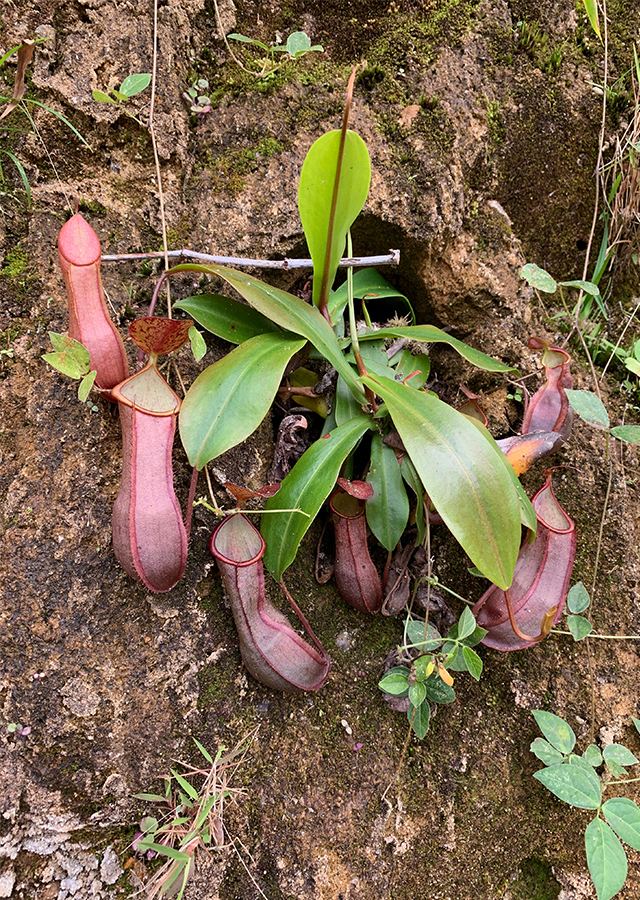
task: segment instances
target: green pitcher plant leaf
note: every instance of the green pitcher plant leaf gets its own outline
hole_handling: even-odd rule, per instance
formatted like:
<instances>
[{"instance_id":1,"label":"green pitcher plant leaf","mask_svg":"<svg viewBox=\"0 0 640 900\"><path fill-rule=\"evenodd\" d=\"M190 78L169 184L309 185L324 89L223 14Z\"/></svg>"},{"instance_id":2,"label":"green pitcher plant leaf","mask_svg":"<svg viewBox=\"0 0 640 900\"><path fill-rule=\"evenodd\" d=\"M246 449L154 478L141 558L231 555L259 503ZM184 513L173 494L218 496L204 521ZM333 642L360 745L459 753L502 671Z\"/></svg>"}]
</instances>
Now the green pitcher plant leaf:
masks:
<instances>
[{"instance_id":1,"label":"green pitcher plant leaf","mask_svg":"<svg viewBox=\"0 0 640 900\"><path fill-rule=\"evenodd\" d=\"M382 442L380 434L376 433L372 436L371 453L371 466L366 480L374 489L373 497L366 502L366 518L370 529L381 544L390 552L395 549L407 525L409 514L409 503L398 460L393 450Z\"/></svg>"},{"instance_id":2,"label":"green pitcher plant leaf","mask_svg":"<svg viewBox=\"0 0 640 900\"><path fill-rule=\"evenodd\" d=\"M341 425L316 442L305 452L282 482L281 490L265 504L268 511L281 511L279 515L271 513L262 517L261 532L266 544L264 563L277 581L295 558L301 540L326 499L334 487L343 462L370 426L370 418L360 415ZM308 515L288 511L300 509Z\"/></svg>"},{"instance_id":3,"label":"green pitcher plant leaf","mask_svg":"<svg viewBox=\"0 0 640 900\"><path fill-rule=\"evenodd\" d=\"M356 132L335 130L322 135L310 148L301 171L298 192L298 205L303 228L314 267L313 302L319 309L326 305L330 289L345 247L347 232L364 206L369 190L371 175L371 166L367 146Z\"/></svg>"},{"instance_id":4,"label":"green pitcher plant leaf","mask_svg":"<svg viewBox=\"0 0 640 900\"><path fill-rule=\"evenodd\" d=\"M206 293L201 295L186 298L173 304L173 308L183 310L209 332L233 344L240 344L249 339L263 333L282 333L282 329L268 318L242 302L222 295Z\"/></svg>"},{"instance_id":5,"label":"green pitcher plant leaf","mask_svg":"<svg viewBox=\"0 0 640 900\"><path fill-rule=\"evenodd\" d=\"M506 588L510 586L520 546L520 511L517 494L499 451L494 448L469 420L434 396L384 378L375 378L369 375L361 379L383 399L424 486L440 515L472 561L492 581Z\"/></svg>"},{"instance_id":6,"label":"green pitcher plant leaf","mask_svg":"<svg viewBox=\"0 0 640 900\"><path fill-rule=\"evenodd\" d=\"M301 299L281 289L268 285L249 275L223 266L211 265L182 264L173 268L169 272L192 271L220 276L229 284L255 309L285 330L305 337L330 363L345 380L355 397L364 397L362 389L351 366L346 362L332 328L316 308L306 303Z\"/></svg>"},{"instance_id":7,"label":"green pitcher plant leaf","mask_svg":"<svg viewBox=\"0 0 640 900\"><path fill-rule=\"evenodd\" d=\"M368 308L370 304L380 305L382 301L389 314L381 318L372 315L373 321L383 321L391 317L393 312L411 317L411 324L415 324L415 314L408 298L397 289L392 286L375 268L368 267L353 273L353 290L355 299L364 300ZM348 301L348 290L346 281L332 293L328 302L328 309L332 321L336 322L343 313Z\"/></svg>"},{"instance_id":8,"label":"green pitcher plant leaf","mask_svg":"<svg viewBox=\"0 0 640 900\"><path fill-rule=\"evenodd\" d=\"M454 349L465 359L477 367L486 371L497 372L516 372L515 368L507 365L468 345L451 335L432 325L416 325L418 326L395 327L386 327L373 331L358 333L360 342L395 337L404 337L410 340L425 343L446 343Z\"/></svg>"},{"instance_id":9,"label":"green pitcher plant leaf","mask_svg":"<svg viewBox=\"0 0 640 900\"><path fill-rule=\"evenodd\" d=\"M183 400L179 420L181 438L191 465L200 469L208 462L247 438L261 423L268 411L279 386L285 368L290 358L304 346L305 341L281 335L265 334L252 338L206 369L198 376Z\"/></svg>"},{"instance_id":10,"label":"green pitcher plant leaf","mask_svg":"<svg viewBox=\"0 0 640 900\"><path fill-rule=\"evenodd\" d=\"M588 866L596 891L598 900L611 900L622 888L626 880L628 868L627 857L623 847L611 828L599 818L595 818L587 827L585 833L585 844Z\"/></svg>"}]
</instances>

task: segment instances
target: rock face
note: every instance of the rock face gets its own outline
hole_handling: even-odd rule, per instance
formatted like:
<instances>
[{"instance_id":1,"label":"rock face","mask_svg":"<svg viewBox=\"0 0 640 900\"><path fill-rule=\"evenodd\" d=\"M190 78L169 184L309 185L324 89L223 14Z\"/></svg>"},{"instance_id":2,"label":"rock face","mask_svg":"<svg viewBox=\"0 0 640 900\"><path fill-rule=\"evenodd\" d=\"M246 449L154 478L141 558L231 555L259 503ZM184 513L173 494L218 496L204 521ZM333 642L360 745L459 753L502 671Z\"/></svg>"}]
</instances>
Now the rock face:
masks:
<instances>
[{"instance_id":1,"label":"rock face","mask_svg":"<svg viewBox=\"0 0 640 900\"><path fill-rule=\"evenodd\" d=\"M113 105L95 103L91 90L117 87L127 75L153 69L153 17L149 4L90 0L79 5L10 7L4 14L1 54L35 32L49 39L37 47L27 93L66 117L92 147L91 153L50 110L33 108L39 135L13 135L11 147L29 174L33 204L25 210L18 171L1 157L8 186L0 219L0 502L3 514L0 601L0 897L107 898L143 884L153 867L130 849L139 818L158 812L132 794L159 790L175 759L196 759L193 735L213 753L258 731L232 783L245 792L226 804L227 847L202 856L186 896L235 900L264 896L307 900L505 897L522 900L589 896L580 816L554 801L530 776L539 767L527 748L537 733L529 710L542 706L567 718L586 747L594 693L597 729L639 750L628 724L637 711L637 657L631 643L591 642L595 678L590 681L586 647L556 635L536 649L507 657L486 651L480 684L461 674L456 679L457 704L441 708L422 744L413 739L403 757L407 721L386 708L376 687L386 654L402 640L400 622L366 618L341 604L331 584L319 588L311 578L317 528L288 575L289 586L335 660L328 684L317 696L283 697L254 683L242 670L232 619L206 545L215 517L197 507L186 576L170 594L154 597L120 571L111 550L110 515L120 476L120 427L109 403L79 404L73 384L44 365L48 331L67 330L65 290L54 260L66 202L77 199L108 254L161 247L159 201L149 132ZM339 126L348 65L368 59L356 85L352 125L369 146L373 171L370 198L353 231L356 253L402 252L400 266L383 274L412 300L417 316L518 367L528 388L539 383L538 359L525 347L531 333L558 339L564 311L555 298L534 298L517 276L524 261L536 261L560 279L581 278L592 215L601 100L589 83L599 80L602 51L581 11L569 0L434 3L314 2L170 2L159 7L158 86L154 116L170 244L208 252L265 258L306 255L296 204L296 184L305 153L319 134ZM636 455L613 456L611 488L594 595L594 623L599 633L639 634ZM579 529L576 575L590 587L608 476L602 435L579 423L557 461L577 467L556 478L557 494ZM453 402L461 380L484 396L496 438L517 427L519 413L507 384L439 351L432 353L436 390ZM222 39L221 26L270 44L300 28L327 49L289 64L265 81L245 71L261 50ZM251 440L212 463L213 478L261 486L271 464L273 432L269 416ZM104 280L122 335L132 317L145 315L154 283L138 264L104 264ZM467 562L444 532L433 531L434 570L442 584L473 601L485 589L467 574ZM630 66L628 37L640 24L638 5L620 1L609 12L611 82ZM207 80L213 110L195 117L182 95L199 79ZM173 457L179 500L186 501L191 471L178 447ZM621 410L619 382L602 383L613 421ZM610 141L629 113L621 100L606 122ZM286 289L301 288L306 277L290 271L269 277ZM149 91L126 106L145 123L149 112ZM621 900L638 896L640 881L633 865ZM178 364L187 383L200 371L184 352ZM173 289L181 297L199 290L187 275ZM221 357L228 347L211 339L205 363ZM578 363L576 387L593 388L588 371ZM540 485L541 468L524 480L530 494ZM636 270L625 276L630 296L638 289ZM32 727L26 736L5 728L11 723ZM15 70L5 65L8 95ZM230 502L218 484L218 502Z\"/></svg>"}]
</instances>

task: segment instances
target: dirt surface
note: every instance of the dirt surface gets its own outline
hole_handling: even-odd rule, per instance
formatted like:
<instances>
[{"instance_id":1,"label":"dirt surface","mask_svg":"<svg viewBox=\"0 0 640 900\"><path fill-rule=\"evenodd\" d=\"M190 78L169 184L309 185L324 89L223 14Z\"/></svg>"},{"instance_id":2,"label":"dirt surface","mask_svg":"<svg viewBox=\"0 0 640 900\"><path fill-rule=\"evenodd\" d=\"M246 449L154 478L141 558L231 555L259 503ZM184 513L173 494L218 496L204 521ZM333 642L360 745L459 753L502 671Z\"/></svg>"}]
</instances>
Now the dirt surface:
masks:
<instances>
[{"instance_id":1,"label":"dirt surface","mask_svg":"<svg viewBox=\"0 0 640 900\"><path fill-rule=\"evenodd\" d=\"M377 688L385 657L401 638L400 621L366 617L344 606L331 583L320 588L311 574L319 523L312 528L287 581L334 660L329 680L318 694L290 697L271 692L248 677L241 665L231 614L206 545L215 517L197 509L186 576L170 594L153 596L121 571L111 549L110 518L122 467L118 413L105 401L80 405L75 385L42 363L49 331L64 332L68 325L64 287L57 263L56 237L76 197L108 254L161 248L159 205L149 132L115 107L92 101L91 90L117 87L128 73L152 71L153 8L147 1L87 0L65 4L48 1L3 7L0 55L26 37L43 36L27 78L27 95L65 116L92 146L90 152L50 110L34 108L38 133L3 132L6 145L24 164L34 202L27 210L18 170L4 155L0 200L0 501L2 508L0 639L0 896L44 900L120 896L138 889L155 865L131 854L139 818L154 808L131 795L158 789L174 758L196 759L192 735L212 751L256 735L234 782L245 793L227 807L227 846L202 857L185 897L227 900L409 900L421 896L446 900L579 900L596 896L586 872L583 832L590 815L560 804L531 775L541 766L528 749L537 732L530 710L542 707L566 718L586 747L593 709L596 740L640 747L630 716L639 716L637 643L552 636L536 649L506 655L484 650L481 682L457 676L457 703L440 709L423 743L412 737L396 780L407 731L407 719L387 709ZM557 278L580 278L592 216L601 98L591 85L602 78L602 49L573 0L346 2L218 2L223 27L269 42L300 28L325 47L262 83L235 64L221 37L210 0L169 0L159 8L158 96L155 116L170 245L230 255L276 258L306 254L296 203L296 183L305 153L319 135L339 125L349 65L366 58L369 66L357 81L352 126L368 143L373 169L371 195L353 233L356 253L401 252L401 266L384 274L412 299L420 321L434 323L518 368L531 387L540 381L539 357L526 347L532 333L562 341L562 308L549 296L542 304L517 277L526 260L547 267ZM578 422L557 460L556 495L579 529L575 577L591 588L603 506L608 497L593 603L593 623L598 634L640 635L638 580L638 454L614 444L610 486L604 435ZM432 358L441 397L455 402L460 381L483 394L496 438L516 427L522 410L508 395L514 387L437 350ZM103 264L105 284L123 336L131 319L146 313L154 281L139 263ZM213 477L263 485L274 449L270 417L251 441L212 464ZM435 531L435 572L443 584L474 601L485 590L450 537ZM610 81L627 71L640 17L636 3L609 3ZM609 335L615 343L639 289L633 265L615 283ZM637 393L623 394L616 371L600 384L613 421L637 422ZM197 118L182 95L196 78L207 78L213 109ZM191 479L186 457L175 445L176 489L184 505ZM594 389L581 349L573 341L575 387ZM640 898L638 854L630 850L629 878L620 898ZM622 99L606 121L610 144L630 114ZM181 350L179 368L189 382L200 369ZM543 463L523 478L530 494L542 483ZM299 276L285 272L270 279L288 289L302 286ZM199 286L186 278L174 286L176 296L187 296ZM204 364L221 356L227 348L212 338ZM149 92L130 103L146 122ZM10 95L15 67L8 63L0 71ZM12 722L32 729L24 736L6 730ZM246 61L248 48L235 44L232 52Z\"/></svg>"}]
</instances>

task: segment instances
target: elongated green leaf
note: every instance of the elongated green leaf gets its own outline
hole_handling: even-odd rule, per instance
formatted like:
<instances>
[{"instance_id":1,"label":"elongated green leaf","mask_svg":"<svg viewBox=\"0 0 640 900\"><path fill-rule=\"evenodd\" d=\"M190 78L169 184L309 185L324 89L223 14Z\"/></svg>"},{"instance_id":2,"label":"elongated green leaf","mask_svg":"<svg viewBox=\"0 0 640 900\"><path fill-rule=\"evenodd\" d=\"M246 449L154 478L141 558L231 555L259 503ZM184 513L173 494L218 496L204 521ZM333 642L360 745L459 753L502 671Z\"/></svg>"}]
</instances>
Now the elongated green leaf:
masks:
<instances>
[{"instance_id":1,"label":"elongated green leaf","mask_svg":"<svg viewBox=\"0 0 640 900\"><path fill-rule=\"evenodd\" d=\"M207 293L186 298L173 304L173 308L183 310L208 331L231 343L239 344L261 333L282 333L282 329L269 319L251 307L237 300L217 294Z\"/></svg>"},{"instance_id":2,"label":"elongated green leaf","mask_svg":"<svg viewBox=\"0 0 640 900\"><path fill-rule=\"evenodd\" d=\"M554 293L557 289L557 284L553 278L544 270L534 264L526 264L522 269L520 275L533 287L547 293Z\"/></svg>"},{"instance_id":3,"label":"elongated green leaf","mask_svg":"<svg viewBox=\"0 0 640 900\"><path fill-rule=\"evenodd\" d=\"M373 497L366 502L366 516L370 529L382 545L390 552L395 549L407 525L409 514L409 503L398 460L393 450L382 442L380 434L376 432L372 437L371 452L371 466L366 480L374 489Z\"/></svg>"},{"instance_id":4,"label":"elongated green leaf","mask_svg":"<svg viewBox=\"0 0 640 900\"><path fill-rule=\"evenodd\" d=\"M362 380L382 397L427 492L444 521L476 566L492 581L504 589L510 586L520 546L520 511L517 494L498 450L494 448L469 420L434 396L387 379L368 376Z\"/></svg>"},{"instance_id":5,"label":"elongated green leaf","mask_svg":"<svg viewBox=\"0 0 640 900\"><path fill-rule=\"evenodd\" d=\"M601 789L600 780L592 768L575 765L560 764L548 767L535 773L533 777L538 780L555 795L568 804L583 809L598 809L601 801Z\"/></svg>"},{"instance_id":6,"label":"elongated green leaf","mask_svg":"<svg viewBox=\"0 0 640 900\"><path fill-rule=\"evenodd\" d=\"M590 598L587 590L581 581L572 586L567 595L567 606L570 612L574 614L578 614L583 612L590 606Z\"/></svg>"},{"instance_id":7,"label":"elongated green leaf","mask_svg":"<svg viewBox=\"0 0 640 900\"><path fill-rule=\"evenodd\" d=\"M583 290L586 293L592 296L599 296L600 292L598 286L589 281L577 280L558 283L562 286L569 287Z\"/></svg>"},{"instance_id":8,"label":"elongated green leaf","mask_svg":"<svg viewBox=\"0 0 640 900\"><path fill-rule=\"evenodd\" d=\"M335 130L322 135L309 149L301 171L298 192L298 205L303 228L314 267L313 301L316 306L321 304L322 285L326 284L326 303L345 245L347 233L364 205L369 191L371 168L368 150L362 138L352 131L346 131L343 144L341 130ZM338 185L335 206L332 210L336 181Z\"/></svg>"},{"instance_id":9,"label":"elongated green leaf","mask_svg":"<svg viewBox=\"0 0 640 900\"><path fill-rule=\"evenodd\" d=\"M93 386L97 374L97 370L92 370L83 377L78 388L78 397L81 402L85 402Z\"/></svg>"},{"instance_id":10,"label":"elongated green leaf","mask_svg":"<svg viewBox=\"0 0 640 900\"><path fill-rule=\"evenodd\" d=\"M258 426L268 412L289 359L305 345L302 339L291 340L284 336L266 334L250 339L201 373L192 385L182 403L179 421L181 438L191 464L200 469L208 462L247 438Z\"/></svg>"},{"instance_id":11,"label":"elongated green leaf","mask_svg":"<svg viewBox=\"0 0 640 900\"><path fill-rule=\"evenodd\" d=\"M251 38L241 34L232 33L232 34L227 35L227 38L235 40L241 42L256 45L268 53L270 49L267 45L256 39Z\"/></svg>"},{"instance_id":12,"label":"elongated green leaf","mask_svg":"<svg viewBox=\"0 0 640 900\"><path fill-rule=\"evenodd\" d=\"M279 515L269 514L262 517L261 532L266 543L264 563L277 581L293 561L302 538L334 486L344 460L370 426L369 418L362 415L338 427L324 437L315 442L301 457L283 481L280 491L266 502L266 510L284 510L302 508L310 517L290 512L283 512Z\"/></svg>"},{"instance_id":13,"label":"elongated green leaf","mask_svg":"<svg viewBox=\"0 0 640 900\"><path fill-rule=\"evenodd\" d=\"M194 737L191 737L199 750L207 762L211 764L213 763L213 759L210 754L202 744Z\"/></svg>"},{"instance_id":14,"label":"elongated green leaf","mask_svg":"<svg viewBox=\"0 0 640 900\"><path fill-rule=\"evenodd\" d=\"M609 429L610 424L609 416L606 409L601 401L596 394L588 391L567 389L566 392L570 404L574 410L585 422L593 427L603 430Z\"/></svg>"},{"instance_id":15,"label":"elongated green leaf","mask_svg":"<svg viewBox=\"0 0 640 900\"><path fill-rule=\"evenodd\" d=\"M54 350L60 353L65 353L77 363L79 368L83 372L88 372L90 363L90 354L83 344L72 338L67 334L58 334L54 332L49 332L49 337Z\"/></svg>"},{"instance_id":16,"label":"elongated green leaf","mask_svg":"<svg viewBox=\"0 0 640 900\"><path fill-rule=\"evenodd\" d=\"M429 703L426 699L420 706L415 709L415 716L413 711L414 707L411 705L407 713L407 717L412 726L413 730L419 739L422 740L428 731L430 722L430 708Z\"/></svg>"},{"instance_id":17,"label":"elongated green leaf","mask_svg":"<svg viewBox=\"0 0 640 900\"><path fill-rule=\"evenodd\" d=\"M596 817L587 827L585 833L585 844L588 866L597 894L598 900L611 900L621 889L626 881L628 866L626 854L620 842L610 827L600 819Z\"/></svg>"},{"instance_id":18,"label":"elongated green leaf","mask_svg":"<svg viewBox=\"0 0 640 900\"><path fill-rule=\"evenodd\" d=\"M639 762L636 756L625 746L617 743L612 743L604 748L603 753L604 759L608 762L613 762L622 766L628 766L633 765Z\"/></svg>"},{"instance_id":19,"label":"elongated green leaf","mask_svg":"<svg viewBox=\"0 0 640 900\"><path fill-rule=\"evenodd\" d=\"M573 637L576 642L582 640L590 634L592 630L592 626L588 619L580 615L569 615L567 618L567 626Z\"/></svg>"},{"instance_id":20,"label":"elongated green leaf","mask_svg":"<svg viewBox=\"0 0 640 900\"><path fill-rule=\"evenodd\" d=\"M145 73L138 73L127 76L120 86L119 91L128 98L132 97L146 89L149 85L151 81L151 74Z\"/></svg>"},{"instance_id":21,"label":"elongated green leaf","mask_svg":"<svg viewBox=\"0 0 640 900\"><path fill-rule=\"evenodd\" d=\"M541 710L534 710L533 715L539 728L550 743L559 751L564 754L571 753L576 743L576 739L575 734L567 722L561 718L551 713Z\"/></svg>"},{"instance_id":22,"label":"elongated green leaf","mask_svg":"<svg viewBox=\"0 0 640 900\"><path fill-rule=\"evenodd\" d=\"M196 328L194 325L189 328L189 338L192 352L196 361L198 361L202 359L206 353L206 344L200 332Z\"/></svg>"},{"instance_id":23,"label":"elongated green leaf","mask_svg":"<svg viewBox=\"0 0 640 900\"><path fill-rule=\"evenodd\" d=\"M476 681L478 681L482 673L483 667L482 659L480 657L475 651L465 645L462 649L463 658L469 672Z\"/></svg>"},{"instance_id":24,"label":"elongated green leaf","mask_svg":"<svg viewBox=\"0 0 640 900\"><path fill-rule=\"evenodd\" d=\"M598 8L597 0L584 0L585 9L590 23L593 30L601 40L601 32L599 23Z\"/></svg>"},{"instance_id":25,"label":"elongated green leaf","mask_svg":"<svg viewBox=\"0 0 640 900\"><path fill-rule=\"evenodd\" d=\"M426 525L424 495L424 487L412 462L409 456L404 455L401 465L401 473L405 482L409 485L416 497L415 522L417 530L416 546L420 545L424 540Z\"/></svg>"},{"instance_id":26,"label":"elongated green leaf","mask_svg":"<svg viewBox=\"0 0 640 900\"><path fill-rule=\"evenodd\" d=\"M93 99L97 102L104 103L108 103L112 104L117 105L115 100L107 94L101 91L97 90L93 90L92 95Z\"/></svg>"},{"instance_id":27,"label":"elongated green leaf","mask_svg":"<svg viewBox=\"0 0 640 900\"><path fill-rule=\"evenodd\" d=\"M349 421L355 416L362 414L362 405L349 389L344 379L339 376L337 380L333 411L335 416L335 421L337 425L342 425Z\"/></svg>"},{"instance_id":28,"label":"elongated green leaf","mask_svg":"<svg viewBox=\"0 0 640 900\"><path fill-rule=\"evenodd\" d=\"M420 706L426 698L426 688L424 682L415 682L409 686L409 692L408 694L410 702L416 708Z\"/></svg>"},{"instance_id":29,"label":"elongated green leaf","mask_svg":"<svg viewBox=\"0 0 640 900\"><path fill-rule=\"evenodd\" d=\"M375 318L374 321L384 321L392 316L393 312L411 317L411 323L415 324L415 315L408 298L391 285L376 269L368 267L354 272L353 279L354 298L360 300L364 298L368 308L373 305L377 308L383 300L387 313L384 318ZM348 301L348 293L346 280L331 296L328 302L328 310L334 324L343 313Z\"/></svg>"},{"instance_id":30,"label":"elongated green leaf","mask_svg":"<svg viewBox=\"0 0 640 900\"><path fill-rule=\"evenodd\" d=\"M394 367L398 375L402 375L402 380L407 381L413 387L417 389L421 388L428 379L430 372L430 359L425 353L413 354L410 350L406 349L398 356L394 357ZM367 346L366 343L361 346Z\"/></svg>"},{"instance_id":31,"label":"elongated green leaf","mask_svg":"<svg viewBox=\"0 0 640 900\"><path fill-rule=\"evenodd\" d=\"M640 810L635 802L626 797L609 799L603 804L602 811L609 824L620 838L634 849L640 850Z\"/></svg>"},{"instance_id":32,"label":"elongated green leaf","mask_svg":"<svg viewBox=\"0 0 640 900\"><path fill-rule=\"evenodd\" d=\"M463 640L473 634L476 627L476 622L472 612L468 607L465 607L458 622L457 637L459 640Z\"/></svg>"},{"instance_id":33,"label":"elongated green leaf","mask_svg":"<svg viewBox=\"0 0 640 900\"><path fill-rule=\"evenodd\" d=\"M19 174L25 189L27 197L27 206L31 207L31 192L28 177L24 168L21 162L15 154L8 150L3 149L1 152L12 160Z\"/></svg>"},{"instance_id":34,"label":"elongated green leaf","mask_svg":"<svg viewBox=\"0 0 640 900\"><path fill-rule=\"evenodd\" d=\"M611 430L612 436L624 442L635 444L640 444L640 426L635 425L623 425L621 426L614 426Z\"/></svg>"},{"instance_id":35,"label":"elongated green leaf","mask_svg":"<svg viewBox=\"0 0 640 900\"><path fill-rule=\"evenodd\" d=\"M189 797L194 800L198 800L198 793L194 786L189 783L184 777L174 770L171 770L171 774Z\"/></svg>"},{"instance_id":36,"label":"elongated green leaf","mask_svg":"<svg viewBox=\"0 0 640 900\"><path fill-rule=\"evenodd\" d=\"M66 117L54 109L39 101L29 98L25 98L22 103L36 105L44 109L55 116L67 126L89 150L91 147L86 140L80 133L71 123ZM30 113L28 118L31 118Z\"/></svg>"},{"instance_id":37,"label":"elongated green leaf","mask_svg":"<svg viewBox=\"0 0 640 900\"><path fill-rule=\"evenodd\" d=\"M538 737L530 744L530 749L546 766L550 766L562 764L564 760L563 754L556 749L546 740Z\"/></svg>"},{"instance_id":38,"label":"elongated green leaf","mask_svg":"<svg viewBox=\"0 0 640 900\"><path fill-rule=\"evenodd\" d=\"M173 267L172 272L187 271L197 271L217 275L226 281L254 308L285 330L304 336L334 367L344 379L356 397L361 397L363 393L353 370L345 360L332 328L316 308L306 303L302 299L277 288L265 284L249 275L221 266L212 265L204 266L189 264Z\"/></svg>"},{"instance_id":39,"label":"elongated green leaf","mask_svg":"<svg viewBox=\"0 0 640 900\"><path fill-rule=\"evenodd\" d=\"M160 855L169 857L176 860L187 863L191 858L188 854L183 851L172 848L163 844L152 843L147 845L147 849L153 850Z\"/></svg>"},{"instance_id":40,"label":"elongated green leaf","mask_svg":"<svg viewBox=\"0 0 640 900\"><path fill-rule=\"evenodd\" d=\"M77 361L71 354L64 352L55 352L53 353L43 354L42 359L58 371L74 379L81 379L84 373Z\"/></svg>"},{"instance_id":41,"label":"elongated green leaf","mask_svg":"<svg viewBox=\"0 0 640 900\"><path fill-rule=\"evenodd\" d=\"M516 372L515 368L504 364L482 352L471 347L449 334L434 326L428 325L419 325L417 326L395 327L387 327L372 331L364 331L358 334L360 342L391 337L405 337L413 341L428 343L446 343L458 352L462 357L476 366L486 371L499 372Z\"/></svg>"}]
</instances>

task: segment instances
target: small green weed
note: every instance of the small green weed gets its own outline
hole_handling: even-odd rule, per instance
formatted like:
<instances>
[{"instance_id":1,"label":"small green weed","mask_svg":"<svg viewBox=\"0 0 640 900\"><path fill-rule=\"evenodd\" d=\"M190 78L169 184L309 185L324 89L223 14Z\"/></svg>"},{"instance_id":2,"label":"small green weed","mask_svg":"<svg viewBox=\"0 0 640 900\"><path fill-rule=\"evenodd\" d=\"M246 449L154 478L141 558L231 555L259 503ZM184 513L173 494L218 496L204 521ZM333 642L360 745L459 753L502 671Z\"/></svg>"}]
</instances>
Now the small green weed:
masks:
<instances>
[{"instance_id":1,"label":"small green weed","mask_svg":"<svg viewBox=\"0 0 640 900\"><path fill-rule=\"evenodd\" d=\"M140 124L144 125L137 116L128 109L126 105L131 98L139 94L147 88L151 81L151 74L145 73L130 74L122 83L118 89L107 89L107 92L96 90L92 91L92 97L96 102L105 103L117 106L128 116Z\"/></svg>"},{"instance_id":2,"label":"small green weed","mask_svg":"<svg viewBox=\"0 0 640 900\"><path fill-rule=\"evenodd\" d=\"M320 45L311 45L310 39L306 33L298 31L290 34L285 43L267 45L260 41L241 34L234 33L227 35L227 40L233 40L258 49L262 51L264 55L257 61L258 67L257 71L253 68L248 68L234 56L234 60L247 72L251 73L261 80L272 76L288 62L293 60L297 61L310 52L324 52L324 48ZM284 55L280 62L276 62L276 56Z\"/></svg>"},{"instance_id":3,"label":"small green weed","mask_svg":"<svg viewBox=\"0 0 640 900\"><path fill-rule=\"evenodd\" d=\"M475 680L480 680L483 666L482 660L473 648L487 634L486 630L478 626L470 609L465 608L458 622L450 628L445 639L428 621L417 620L409 614L405 623L404 642L398 649L399 660L407 659L407 664L392 667L380 681L378 687L384 692L398 698L409 697L407 717L414 732L421 740L427 734L430 721L430 703L448 704L455 701L454 680L449 670L469 672Z\"/></svg>"},{"instance_id":4,"label":"small green weed","mask_svg":"<svg viewBox=\"0 0 640 900\"><path fill-rule=\"evenodd\" d=\"M181 900L188 882L195 869L195 861L198 851L224 846L223 814L225 802L242 791L228 786L232 775L244 759L250 742L256 737L254 732L227 754L225 747L220 747L214 759L194 737L195 744L207 763L203 768L180 762L180 770L171 768L171 775L164 777L164 794L142 793L134 795L137 799L148 801L158 805L160 818L146 815L140 822L141 831L135 836L132 847L134 851L151 859L158 857L164 861L144 889L148 897L174 897Z\"/></svg>"},{"instance_id":5,"label":"small green weed","mask_svg":"<svg viewBox=\"0 0 640 900\"><path fill-rule=\"evenodd\" d=\"M535 739L530 746L531 750L546 766L533 776L559 798L571 806L596 812L596 816L585 829L585 844L588 866L599 900L611 900L622 888L626 880L628 867L627 856L622 841L634 849L640 850L640 808L631 800L625 797L615 797L603 802L603 794L609 787L638 781L640 778L623 778L629 767L640 763L636 756L624 745L612 742L602 750L595 744L590 744L581 755L574 754L576 736L567 722L551 713L536 709L533 714L544 737ZM640 719L632 718L636 728L640 733ZM596 770L604 764L605 770L599 776Z\"/></svg>"}]
</instances>

